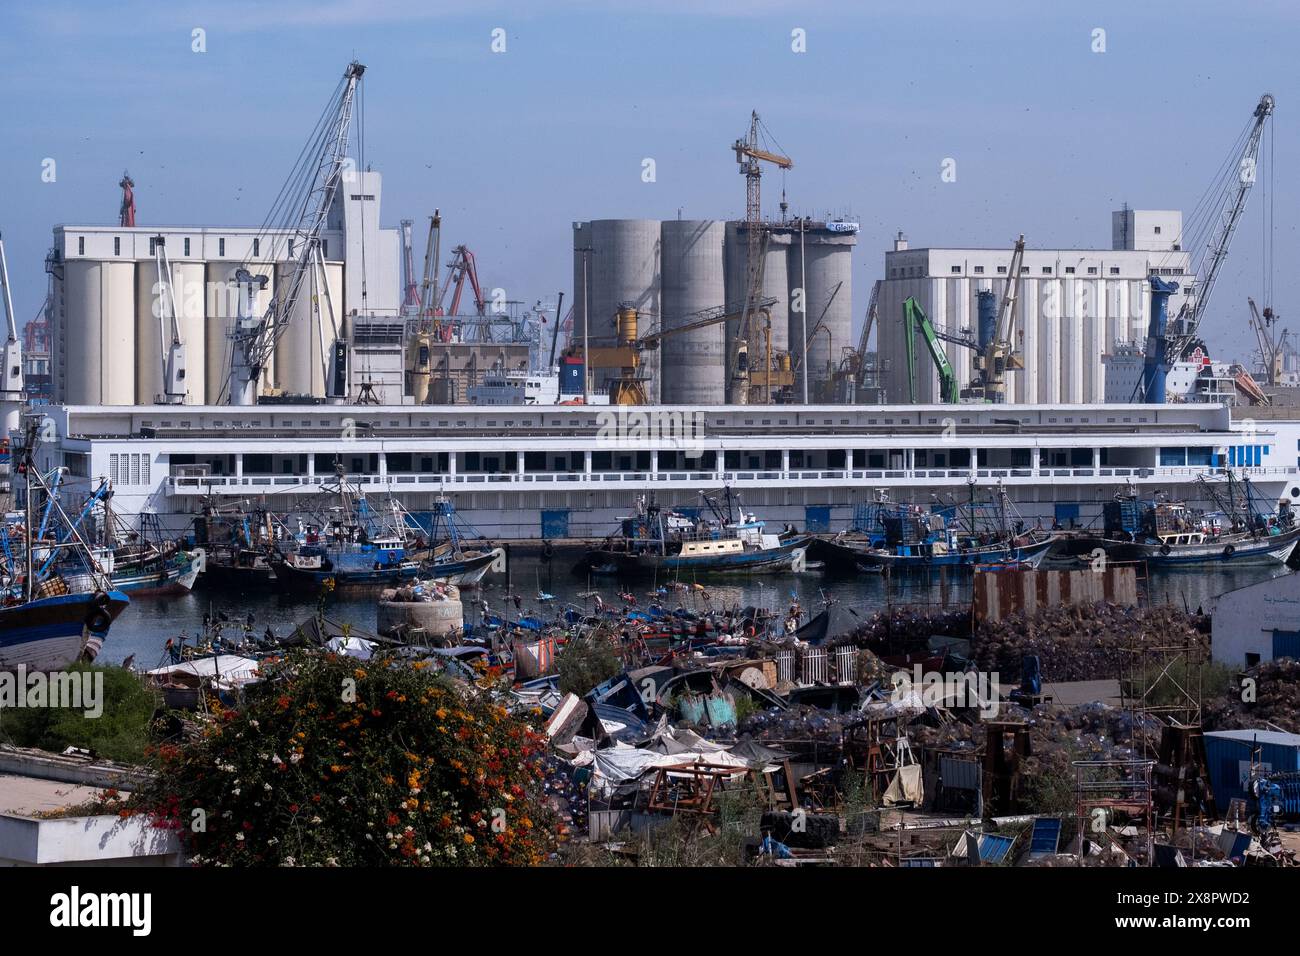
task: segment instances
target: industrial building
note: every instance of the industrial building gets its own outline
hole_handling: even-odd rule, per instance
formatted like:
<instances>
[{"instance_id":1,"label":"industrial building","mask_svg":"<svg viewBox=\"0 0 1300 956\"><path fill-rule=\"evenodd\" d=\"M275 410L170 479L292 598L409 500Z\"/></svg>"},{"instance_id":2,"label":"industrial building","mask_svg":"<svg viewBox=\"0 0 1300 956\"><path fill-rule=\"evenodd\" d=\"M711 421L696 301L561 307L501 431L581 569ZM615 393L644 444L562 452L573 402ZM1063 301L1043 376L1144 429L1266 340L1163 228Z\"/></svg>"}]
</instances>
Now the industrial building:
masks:
<instances>
[{"instance_id":1,"label":"industrial building","mask_svg":"<svg viewBox=\"0 0 1300 956\"><path fill-rule=\"evenodd\" d=\"M743 330L735 319L696 327L707 313L738 315L745 306L749 223L741 221L614 219L573 223L574 315L573 346L608 349L620 344L619 311L628 305L637 311L639 335L691 325L691 330L663 337L661 347L643 350L638 370L648 399L666 404L724 404ZM842 349L852 346L851 256L857 233L856 223L788 220L761 223L761 272L756 299L776 300L752 318L744 348L751 371L793 366L794 384L779 387L777 375L771 375L770 399L785 402L803 400L802 375L807 368L809 401L827 401L830 383ZM595 366L593 361L589 392L602 395L623 373L619 368ZM807 302L807 320L791 303Z\"/></svg>"},{"instance_id":2,"label":"industrial building","mask_svg":"<svg viewBox=\"0 0 1300 956\"><path fill-rule=\"evenodd\" d=\"M125 514L155 511L165 528L187 530L207 495L236 500L255 496L274 512L294 512L335 479L336 464L367 494L395 497L413 513L429 512L439 494L454 495L457 511L484 535L504 540L601 537L645 494L695 514L701 488L730 486L773 527L789 522L809 531L834 532L851 527L858 507L885 492L891 500L941 508L1001 486L1026 522L1092 523L1115 494L1162 492L1193 507L1214 507L1200 476L1213 474L1222 461L1242 462L1234 470L1265 500L1300 496L1299 422L1234 420L1231 409L1215 405L1023 406L1010 405L920 406L698 406L699 427L642 438L621 436L614 410L580 405L287 405L111 408L49 405L55 438L40 447L40 468L67 467L67 486L87 490L105 476L113 482L115 508Z\"/></svg>"},{"instance_id":3,"label":"industrial building","mask_svg":"<svg viewBox=\"0 0 1300 956\"><path fill-rule=\"evenodd\" d=\"M236 313L237 287L233 276L241 266L268 279L256 306L263 312L279 288L287 287L297 260L292 231L252 227L56 225L46 268L52 276L51 370L55 400L81 404L129 405L154 403L162 391L164 345L158 300L158 238L170 263L180 336L186 352L186 404L212 404L222 401L230 365L230 333ZM323 397L328 349L336 337L348 341L352 316L399 314L399 231L379 228L380 172L350 172L329 213L321 239L327 279L317 298L329 300L313 316L309 296L302 295L263 379L263 394ZM335 329L320 328L332 310Z\"/></svg>"},{"instance_id":4,"label":"industrial building","mask_svg":"<svg viewBox=\"0 0 1300 956\"><path fill-rule=\"evenodd\" d=\"M1155 275L1180 283L1168 306L1171 316L1180 309L1193 279L1189 253L1182 246L1182 214L1178 211L1124 210L1112 214L1112 248L1103 250L1026 248L1020 268L1019 285L1013 316L1012 345L1021 354L1024 368L1008 374L1007 401L1047 404L1104 402L1107 394L1105 357L1121 346L1141 345L1147 337L1149 317L1149 277ZM886 400L891 403L938 401L937 375L918 336L914 382L910 382L903 318L903 300L914 296L941 335L956 338L968 337L976 326L978 293L991 290L999 300L1005 291L1013 253L1010 240L1004 248L911 248L901 233L885 256L885 274L878 297L879 355ZM941 344L962 388L972 380L972 351L950 340Z\"/></svg>"},{"instance_id":5,"label":"industrial building","mask_svg":"<svg viewBox=\"0 0 1300 956\"><path fill-rule=\"evenodd\" d=\"M1260 663L1283 657L1300 658L1300 592L1295 574L1287 574L1227 592L1219 597L1213 610L1212 652L1214 660L1233 668L1248 668ZM1293 487L1285 490L1291 494L1300 489Z\"/></svg>"}]
</instances>

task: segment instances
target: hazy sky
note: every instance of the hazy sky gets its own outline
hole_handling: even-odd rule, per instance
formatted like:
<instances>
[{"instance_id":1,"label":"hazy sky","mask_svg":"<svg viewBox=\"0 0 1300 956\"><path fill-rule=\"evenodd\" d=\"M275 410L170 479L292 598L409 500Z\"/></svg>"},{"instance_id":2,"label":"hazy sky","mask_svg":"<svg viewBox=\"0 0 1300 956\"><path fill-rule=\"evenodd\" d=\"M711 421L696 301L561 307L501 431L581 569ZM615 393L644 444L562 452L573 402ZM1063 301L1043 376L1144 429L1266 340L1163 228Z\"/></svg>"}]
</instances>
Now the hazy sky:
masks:
<instances>
[{"instance_id":1,"label":"hazy sky","mask_svg":"<svg viewBox=\"0 0 1300 956\"><path fill-rule=\"evenodd\" d=\"M1 218L19 321L37 314L45 295L43 260L55 223L114 223L123 168L135 179L139 223L259 225L349 59L364 61L365 161L385 173L384 226L415 218L419 257L428 214L442 208L444 248L463 242L476 252L482 281L526 302L571 289L571 221L598 217L739 218L744 213L744 184L729 148L755 108L796 165L784 178L794 213L853 215L862 225L854 266L856 324L895 230L904 229L914 246L1008 246L1020 232L1036 247L1109 247L1111 210L1120 206L1192 210L1265 90L1276 96L1276 308L1286 319L1297 289L1294 166L1300 147L1296 123L1300 7L1281 0L1231 4L1204 2L779 2L775 0L671 0L655 3L328 0L224 3L6 4L0 17ZM1254 342L1246 323L1246 295L1262 299L1262 190L1255 189L1203 330L1220 356L1246 358ZM765 175L765 212L775 213L783 176ZM193 28L206 30L206 53L191 52ZM941 182L941 163L956 159L957 182ZM493 29L506 30L506 52L491 52ZM40 179L46 157L57 162L57 182ZM644 158L656 160L656 182L641 181ZM806 53L791 50L794 29L806 30ZM1105 53L1093 52L1095 28L1105 29Z\"/></svg>"}]
</instances>

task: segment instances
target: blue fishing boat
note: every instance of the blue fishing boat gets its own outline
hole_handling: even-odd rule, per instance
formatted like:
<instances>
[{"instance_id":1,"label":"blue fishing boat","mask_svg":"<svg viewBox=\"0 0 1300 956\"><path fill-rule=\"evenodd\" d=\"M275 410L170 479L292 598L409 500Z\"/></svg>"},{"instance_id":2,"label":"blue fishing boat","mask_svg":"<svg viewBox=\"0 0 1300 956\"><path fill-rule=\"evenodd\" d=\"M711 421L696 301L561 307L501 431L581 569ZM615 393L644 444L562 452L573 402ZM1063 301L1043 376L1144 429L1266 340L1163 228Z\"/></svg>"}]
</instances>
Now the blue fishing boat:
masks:
<instances>
[{"instance_id":1,"label":"blue fishing boat","mask_svg":"<svg viewBox=\"0 0 1300 956\"><path fill-rule=\"evenodd\" d=\"M855 530L821 543L824 549L833 549L865 570L924 571L945 568L973 568L978 565L1003 564L1036 567L1056 544L1052 535L1040 528L1029 528L1016 511L1000 484L991 500L980 500L972 483L966 501L926 511L917 505L890 502L882 492L876 501L859 507L855 516Z\"/></svg>"},{"instance_id":2,"label":"blue fishing boat","mask_svg":"<svg viewBox=\"0 0 1300 956\"><path fill-rule=\"evenodd\" d=\"M21 665L32 671L56 670L97 656L114 620L128 607L130 597L115 588L83 538L80 527L87 513L84 509L73 519L62 507L56 490L61 468L47 476L37 472L33 457L39 429L32 423L18 452L20 464L17 470L24 478L20 501L23 510L9 514L0 525L0 670L13 670Z\"/></svg>"}]
</instances>

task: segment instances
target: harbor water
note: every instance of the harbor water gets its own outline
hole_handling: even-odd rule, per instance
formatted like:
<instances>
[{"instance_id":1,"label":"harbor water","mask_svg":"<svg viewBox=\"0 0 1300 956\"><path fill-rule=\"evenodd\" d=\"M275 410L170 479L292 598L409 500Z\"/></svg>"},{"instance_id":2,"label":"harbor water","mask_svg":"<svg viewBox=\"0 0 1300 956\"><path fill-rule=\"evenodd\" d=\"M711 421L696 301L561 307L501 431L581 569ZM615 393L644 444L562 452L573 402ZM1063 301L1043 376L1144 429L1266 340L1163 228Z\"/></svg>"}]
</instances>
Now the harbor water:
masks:
<instances>
[{"instance_id":1,"label":"harbor water","mask_svg":"<svg viewBox=\"0 0 1300 956\"><path fill-rule=\"evenodd\" d=\"M969 571L954 570L923 575L886 576L868 573L834 576L815 572L714 578L671 592L661 600L667 606L703 611L750 605L784 611L796 599L806 613L815 614L830 599L865 619L878 609L899 605L959 608L970 605L971 579ZM99 659L101 663L116 664L134 654L136 667L150 668L162 659L165 641L184 636L190 644L203 633L205 615L225 615L231 622L252 620L252 632L259 635L269 627L279 635L315 614L319 601L311 595L281 593L273 589L242 592L212 587L201 578L193 590L179 595L136 597L114 624ZM580 553L557 552L551 560L515 554L508 574L489 575L477 591L465 591L466 617L475 620L480 595L493 611L515 615L514 596L519 596L523 612L547 617L567 605L591 608L590 591L596 591L608 606L621 607L620 593L631 593L642 606L655 600L652 580L620 581L607 577L582 578L571 571ZM1151 572L1140 592L1145 602L1209 611L1219 594L1289 572L1283 564L1272 563ZM375 627L377 594L332 595L327 600L328 617L369 631ZM538 602L539 591L554 596L554 601Z\"/></svg>"}]
</instances>

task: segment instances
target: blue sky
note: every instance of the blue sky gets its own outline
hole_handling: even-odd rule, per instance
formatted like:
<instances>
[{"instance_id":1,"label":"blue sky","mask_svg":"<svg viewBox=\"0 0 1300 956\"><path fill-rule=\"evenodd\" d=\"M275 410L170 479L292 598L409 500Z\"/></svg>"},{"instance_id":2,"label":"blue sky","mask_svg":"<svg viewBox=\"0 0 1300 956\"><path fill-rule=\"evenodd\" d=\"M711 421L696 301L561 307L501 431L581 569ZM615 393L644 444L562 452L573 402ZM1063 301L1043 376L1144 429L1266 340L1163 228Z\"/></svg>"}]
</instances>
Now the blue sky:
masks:
<instances>
[{"instance_id":1,"label":"blue sky","mask_svg":"<svg viewBox=\"0 0 1300 956\"><path fill-rule=\"evenodd\" d=\"M525 302L571 289L570 221L606 217L742 217L745 188L729 148L755 109L797 165L784 179L794 213L852 215L862 223L854 274L857 323L894 231L904 229L913 245L1006 246L1022 231L1032 247L1107 247L1110 211L1121 205L1192 210L1264 91L1276 95L1276 309L1287 319L1297 289L1294 167L1297 155L1295 51L1300 48L1300 9L1279 0L1225 6L1206 2L778 2L774 0L665 0L659 3L326 1L11 5L0 14L1 227L20 321L36 314L44 297L43 258L57 222L115 222L122 169L135 179L140 222L259 225L349 58L365 62L366 161L385 174L384 225L415 218L418 241L435 205L443 210L445 246L463 242L475 250L483 282ZM1245 320L1247 294L1262 299L1262 191L1256 188L1203 328L1218 355L1246 358L1254 342ZM765 211L774 214L782 176L765 175ZM193 28L206 30L207 53L191 52ZM941 182L940 163L957 160L957 182ZM41 162L57 160L57 182L41 182ZM807 53L790 50L794 28L806 30ZM1106 53L1092 53L1092 30L1106 29ZM656 159L657 182L641 181L645 157ZM506 30L507 52L491 52L491 33Z\"/></svg>"}]
</instances>

